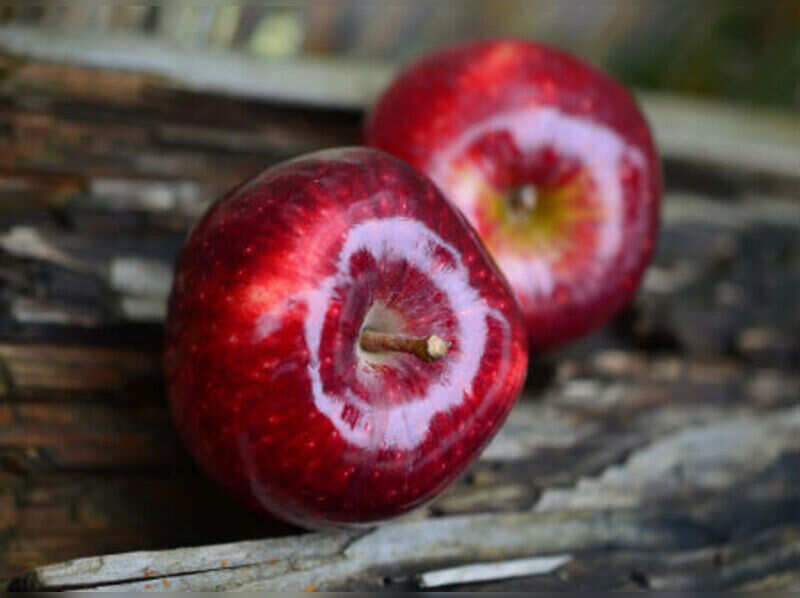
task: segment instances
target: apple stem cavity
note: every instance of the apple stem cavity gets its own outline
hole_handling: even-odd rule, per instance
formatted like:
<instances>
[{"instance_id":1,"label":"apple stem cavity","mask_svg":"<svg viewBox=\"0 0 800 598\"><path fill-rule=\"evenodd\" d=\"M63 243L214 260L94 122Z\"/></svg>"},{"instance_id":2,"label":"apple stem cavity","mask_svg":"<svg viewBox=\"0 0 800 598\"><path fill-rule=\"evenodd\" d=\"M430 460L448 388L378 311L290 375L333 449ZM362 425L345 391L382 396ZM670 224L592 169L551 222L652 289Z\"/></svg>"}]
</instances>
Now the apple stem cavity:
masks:
<instances>
[{"instance_id":1,"label":"apple stem cavity","mask_svg":"<svg viewBox=\"0 0 800 598\"><path fill-rule=\"evenodd\" d=\"M364 351L373 352L393 351L409 353L414 355L427 362L431 362L446 356L452 343L446 341L434 333L426 337L416 337L398 333L388 333L365 329L360 335L360 346Z\"/></svg>"},{"instance_id":2,"label":"apple stem cavity","mask_svg":"<svg viewBox=\"0 0 800 598\"><path fill-rule=\"evenodd\" d=\"M526 184L512 189L508 195L509 204L512 210L517 213L529 213L535 209L538 197L537 189L534 185Z\"/></svg>"}]
</instances>

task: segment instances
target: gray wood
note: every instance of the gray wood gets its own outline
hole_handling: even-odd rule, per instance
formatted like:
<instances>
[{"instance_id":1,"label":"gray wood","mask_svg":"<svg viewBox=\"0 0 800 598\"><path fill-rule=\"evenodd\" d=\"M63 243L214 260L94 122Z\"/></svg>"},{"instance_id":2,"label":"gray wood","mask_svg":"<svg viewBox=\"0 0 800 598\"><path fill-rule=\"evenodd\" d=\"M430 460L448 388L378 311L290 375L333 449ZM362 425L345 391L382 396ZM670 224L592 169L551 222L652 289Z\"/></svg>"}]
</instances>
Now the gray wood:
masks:
<instances>
[{"instance_id":1,"label":"gray wood","mask_svg":"<svg viewBox=\"0 0 800 598\"><path fill-rule=\"evenodd\" d=\"M122 35L93 35L70 36L38 28L7 24L0 29L0 46L7 52L39 59L142 72L160 76L193 90L282 102L304 103L332 108L359 109L387 83L393 71L378 63L344 63L325 60L266 60L221 49L212 51L195 48L187 49L162 41Z\"/></svg>"},{"instance_id":2,"label":"gray wood","mask_svg":"<svg viewBox=\"0 0 800 598\"><path fill-rule=\"evenodd\" d=\"M143 552L82 559L36 569L24 580L29 587L55 589L76 586L98 589L140 590L153 589L208 590L229 589L288 590L314 586L320 589L334 589L354 584L379 587L391 572L400 568L412 571L433 569L437 563L471 562L492 559L591 551L606 547L628 551L639 551L701 548L716 540L708 522L696 514L704 496L721 496L756 475L783 453L800 453L800 408L794 407L757 418L737 418L678 431L647 448L634 452L622 467L611 466L598 477L579 480L574 490L544 494L532 511L490 515L478 514L394 523L366 532L327 532L280 539L154 552ZM692 588L694 577L684 576L670 580L658 578L653 582L656 587ZM657 505L679 500L684 508L683 523L673 509ZM790 545L777 558L790 563L800 551ZM746 572L728 574L749 579ZM636 471L643 467L649 471L644 477ZM760 569L751 563L756 574Z\"/></svg>"},{"instance_id":3,"label":"gray wood","mask_svg":"<svg viewBox=\"0 0 800 598\"><path fill-rule=\"evenodd\" d=\"M0 27L0 152L0 504L0 575L20 589L413 589L456 567L447 588L496 590L613 589L789 589L798 587L800 502L800 219L797 118L677 97L643 94L639 96L666 158L667 190L659 249L633 304L608 326L581 341L532 359L527 388L499 434L464 477L429 505L381 529L308 533L247 512L196 471L171 427L160 376L160 334L172 266L187 230L213 199L246 176L293 153L357 142L362 110L394 72L391 65L255 61L221 50L202 72L187 64L204 56L164 42L96 36L76 39L23 27ZM492 580L489 565L565 554L572 558L552 570L531 569L524 575Z\"/></svg>"},{"instance_id":4,"label":"gray wood","mask_svg":"<svg viewBox=\"0 0 800 598\"><path fill-rule=\"evenodd\" d=\"M76 37L19 25L0 26L0 48L9 54L36 59L147 73L163 78L161 83L193 90L269 101L359 111L369 106L397 72L399 66L376 62L309 59L264 60L225 49L206 50L181 48L163 41L123 35L83 35ZM660 150L666 157L772 174L797 180L800 176L800 119L788 113L776 113L726 105L716 102L640 92L638 98L654 130Z\"/></svg>"}]
</instances>

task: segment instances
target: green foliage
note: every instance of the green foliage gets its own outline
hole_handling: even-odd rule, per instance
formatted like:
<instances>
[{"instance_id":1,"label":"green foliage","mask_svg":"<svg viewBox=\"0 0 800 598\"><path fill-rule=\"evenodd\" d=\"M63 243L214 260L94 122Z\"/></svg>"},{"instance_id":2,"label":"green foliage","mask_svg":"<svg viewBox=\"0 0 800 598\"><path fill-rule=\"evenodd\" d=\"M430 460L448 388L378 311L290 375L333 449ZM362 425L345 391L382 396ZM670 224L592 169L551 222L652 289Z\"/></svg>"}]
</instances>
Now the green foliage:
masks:
<instances>
[{"instance_id":1,"label":"green foliage","mask_svg":"<svg viewBox=\"0 0 800 598\"><path fill-rule=\"evenodd\" d=\"M661 4L661 10L652 12L650 19L639 23L638 31L632 32L612 49L607 66L611 72L627 83L635 86L787 107L800 105L800 2L752 3L723 1L700 3L676 0Z\"/></svg>"}]
</instances>

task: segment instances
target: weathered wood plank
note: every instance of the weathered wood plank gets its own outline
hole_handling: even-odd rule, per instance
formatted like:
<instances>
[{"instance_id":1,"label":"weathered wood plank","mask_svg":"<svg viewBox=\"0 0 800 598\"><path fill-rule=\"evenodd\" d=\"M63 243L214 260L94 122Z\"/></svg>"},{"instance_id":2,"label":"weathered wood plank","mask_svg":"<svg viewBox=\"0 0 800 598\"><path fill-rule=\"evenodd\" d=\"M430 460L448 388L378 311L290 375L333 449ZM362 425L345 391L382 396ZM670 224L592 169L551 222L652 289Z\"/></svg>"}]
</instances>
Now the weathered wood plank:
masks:
<instances>
[{"instance_id":1,"label":"weathered wood plank","mask_svg":"<svg viewBox=\"0 0 800 598\"><path fill-rule=\"evenodd\" d=\"M648 270L638 302L641 331L631 330L632 335L660 333L648 327L668 328L674 343L682 343L688 349L711 355L733 344L739 353L766 361L770 355L783 354L786 360L797 354L798 346L791 329L799 327L792 311L777 306L800 299L800 273L780 256L800 253L796 232L800 227L800 205L796 201L758 198L746 199L736 203L711 200L684 194L669 194L665 203L663 233L654 265ZM96 326L127 321L159 322L163 318L172 265L183 238L183 229L194 217L182 216L181 234L141 234L149 228L146 221L125 234L109 236L106 231L67 232L56 226L14 226L0 233L0 248L10 257L24 259L9 270L12 316L22 322L74 324L81 326ZM92 200L97 207L107 205L108 220L118 219L114 200L99 196ZM50 277L43 277L39 264L59 267ZM783 272L780 277L767 272L776 268ZM161 212L158 207L150 212L155 217ZM711 342L721 343L723 347L710 347ZM707 333L716 326L717 335ZM707 296L698 302L696 295Z\"/></svg>"},{"instance_id":2,"label":"weathered wood plank","mask_svg":"<svg viewBox=\"0 0 800 598\"><path fill-rule=\"evenodd\" d=\"M673 551L667 550L639 551L618 550L590 551L574 555L571 560L552 574L543 574L502 582L483 581L467 585L453 585L448 588L457 591L504 591L623 590L664 590L669 591L688 590L702 591L770 589L792 591L797 589L797 526L788 526L784 529L760 531L752 536L704 548Z\"/></svg>"},{"instance_id":3,"label":"weathered wood plank","mask_svg":"<svg viewBox=\"0 0 800 598\"><path fill-rule=\"evenodd\" d=\"M194 469L161 471L55 472L42 469L14 474L2 474L0 485L0 527L3 531L2 556L0 560L0 578L6 578L45 562L55 562L89 554L198 545L280 535L297 531L287 524L250 512ZM3 469L8 471L8 462L3 460Z\"/></svg>"},{"instance_id":4,"label":"weathered wood plank","mask_svg":"<svg viewBox=\"0 0 800 598\"><path fill-rule=\"evenodd\" d=\"M653 380L663 379L662 367L650 368L644 356L615 354L613 360L603 351L600 356L577 362L571 367L578 376L608 376L609 366L623 380L628 363L643 363L651 373L625 391L617 380L610 395L608 383L592 377L602 399L600 405L574 388L575 380L565 379L538 401L528 398L515 408L507 425L468 476L430 507L430 513L469 513L488 509L505 511L533 505L540 489L574 484L581 475L595 476L662 435L681 430L690 423L713 422L731 411L730 406L739 405L738 413L754 413L777 404L769 402L748 407L751 395L745 390L714 408L706 405L709 396L720 396L724 389L737 386L749 376L728 365L679 362L676 368L680 378L670 378L666 387L653 390ZM142 414L137 410L96 407L75 409L33 404L33 413L23 409L26 428L22 430L14 424L20 416L6 423L13 434L4 445L5 467L38 474L77 467L84 471L128 467L175 471L181 462L157 443L141 449L151 438L141 426ZM130 504L124 500L93 503L97 516L119 518L115 513L118 509L136 509L153 501L129 493ZM112 536L103 546L129 546L132 535ZM63 534L41 529L41 541L64 542ZM191 525L192 513L176 513L171 525ZM158 414L163 426L168 426L167 414L159 408L149 413ZM51 443L54 438L70 440L65 449ZM52 554L69 554L69 545L57 551L51 543ZM109 427L127 432L105 436ZM87 544L73 541L71 551ZM618 429L621 421L630 421L625 430ZM611 428L599 427L598 421L608 422ZM183 471L190 472L189 463L184 460ZM38 436L41 445L29 446ZM614 417L602 417L603 408ZM649 390L635 392L637 385ZM78 427L73 418L78 417L82 423ZM104 430L99 437L92 429ZM798 395L788 388L794 401ZM112 455L106 460L99 456Z\"/></svg>"},{"instance_id":5,"label":"weathered wood plank","mask_svg":"<svg viewBox=\"0 0 800 598\"><path fill-rule=\"evenodd\" d=\"M665 229L659 253L628 325L625 320L568 349L535 359L533 373L552 371L535 401L529 395L513 413L504 429L469 475L420 515L468 514L489 510L501 513L533 507L543 494L587 486L603 488L603 472L688 426L706 425L732 416L757 417L759 413L795 404L798 400L797 337L788 333L788 344L773 332L792 331L794 312L780 307L797 295L798 272L790 256L797 252L797 203L770 199L729 203L680 194L671 195L665 206ZM191 467L173 435L166 445L161 437L154 442L139 426L143 420L136 409L116 409L117 403L154 406L148 417L170 436L168 417L163 407L158 370L158 337L146 350L79 346L74 339L67 345L4 345L5 381L9 400L32 403L36 417L24 411L25 435L15 431L3 446L4 469L32 476L34 487L69 468L84 471L181 471L190 476ZM40 286L42 271L68 273L81 283L73 300L100 315L98 332L118 318L99 308L109 296L150 299L162 305L166 281L150 275L149 264L162 273L181 241L176 235L159 236L160 240L67 233L53 225L33 229L35 235L6 232L5 255L13 260L9 289L20 299L61 302L73 292L62 284ZM130 531L115 526L94 537L46 530L17 537L7 546L7 575L40 563L93 552L110 552L141 545ZM725 313L737 344L733 352L685 342L704 328L708 314ZM198 530L195 534L147 532L157 547L213 540ZM136 513L139 504L148 500L129 492L130 504L122 500L96 504L97 517L119 519L114 513L127 508ZM684 346L650 354L649 343L666 333L684 341ZM756 500L736 512L744 520L769 508L781 512L774 504ZM174 525L185 526L208 517L175 512ZM88 408L49 408L65 400L96 404ZM780 280L780 290L773 292L758 277ZM703 319L682 321L683 315L699 308ZM129 432L114 436L96 432L108 427ZM97 202L109 201L109 214L117 208L107 192ZM53 444L54 436L71 442L64 449ZM403 570L391 570L387 576L405 579ZM68 420L77 412L83 418L81 426ZM771 240L765 245L752 243L766 236ZM635 343L644 341L645 351L634 349ZM13 429L18 419L7 419L7 427ZM158 206L145 207L157 215Z\"/></svg>"},{"instance_id":6,"label":"weathered wood plank","mask_svg":"<svg viewBox=\"0 0 800 598\"><path fill-rule=\"evenodd\" d=\"M731 487L763 470L785 452L800 450L800 438L796 435L800 426L800 408L767 417L743 417L708 426L687 427L634 453L623 465L606 469L599 478L583 479L572 489L547 489L534 508L539 512L584 509L619 508L632 508L699 496Z\"/></svg>"},{"instance_id":7,"label":"weathered wood plank","mask_svg":"<svg viewBox=\"0 0 800 598\"><path fill-rule=\"evenodd\" d=\"M118 391L131 386L141 387L143 382L155 385L160 382L160 367L157 355L131 350L100 347L49 345L40 344L26 345L0 344L0 360L2 360L5 390L32 392L40 390L53 390ZM160 393L156 392L149 396L140 397L145 401L157 399Z\"/></svg>"},{"instance_id":8,"label":"weathered wood plank","mask_svg":"<svg viewBox=\"0 0 800 598\"><path fill-rule=\"evenodd\" d=\"M730 501L726 497L728 491L759 480L759 476L786 455L800 452L800 410L795 407L760 416L719 419L720 413L708 423L687 429L682 422L666 438L632 453L622 468L612 465L597 478L578 481L573 490L550 490L544 494L530 514L519 514L452 517L388 525L371 532L334 557L313 560L306 566L293 562L288 568L272 562L240 571L228 569L237 565L228 558L229 566L206 571L192 568L167 572L171 589L201 589L243 587L250 589L299 589L303 584L334 588L360 576L378 583L390 570L414 570L435 564L487 558L526 556L613 546L617 548L682 547L688 536L696 547L717 543L715 538L728 535L743 522L724 518L726 511L715 507L714 500ZM179 553L147 554L147 570L164 571L163 558L188 563L193 558L203 558L203 549L184 549ZM761 501L785 500L788 494L781 484L761 487L758 496ZM55 568L72 583L83 584L74 567L85 566L83 561ZM145 589L145 582L137 581L120 589ZM122 555L111 562L140 563L140 555L133 561ZM281 546L280 541L270 540L269 546ZM99 583L95 576L85 583ZM133 579L142 575L125 573ZM239 554L231 548L219 549ZM129 578L114 578L120 583ZM800 499L795 487L794 499ZM385 573L373 573L377 567Z\"/></svg>"},{"instance_id":9,"label":"weathered wood plank","mask_svg":"<svg viewBox=\"0 0 800 598\"><path fill-rule=\"evenodd\" d=\"M70 581L79 570L82 575L80 585L105 583L119 579L147 579L201 572L218 569L235 571L239 568L259 564L273 566L282 561L322 558L340 553L358 535L345 533L322 533L264 540L257 540L216 545L202 551L190 548L164 552L153 552L145 551L100 557L93 557L51 566L46 570L37 573L36 583L57 586L71 585Z\"/></svg>"},{"instance_id":10,"label":"weathered wood plank","mask_svg":"<svg viewBox=\"0 0 800 598\"><path fill-rule=\"evenodd\" d=\"M756 413L793 402L800 387L800 376L735 367L733 363L672 360L670 377L664 379L659 361L617 352L614 359L654 364L653 373L635 379L607 381L597 377L607 366L608 352L592 358L601 366L572 364L572 370L586 377L557 382L540 397L526 396L513 411L505 427L481 457L488 462L511 462L525 460L546 452L545 463L540 464L540 476L565 475L550 468L564 458L570 462L572 476L580 472L580 463L591 469L646 440L651 440L687 424L710 421L719 414ZM128 353L114 350L65 347L3 345L0 350L6 370L5 395L12 400L3 407L5 425L0 427L0 447L26 455L44 450L55 467L103 468L116 461L118 469L125 466L176 467L186 462L182 452L173 448L174 442L157 367L157 354ZM456 509L460 499L480 503L483 490L474 489L470 497L464 497L442 507ZM508 501L522 500L509 478L510 487L503 490ZM42 402L45 396L61 400ZM17 466L25 470L24 459Z\"/></svg>"},{"instance_id":11,"label":"weathered wood plank","mask_svg":"<svg viewBox=\"0 0 800 598\"><path fill-rule=\"evenodd\" d=\"M644 112L654 130L658 145L665 156L677 158L700 166L717 164L747 172L761 172L796 180L800 177L800 119L789 113L776 113L712 101L645 93L638 93L638 97Z\"/></svg>"},{"instance_id":12,"label":"weathered wood plank","mask_svg":"<svg viewBox=\"0 0 800 598\"><path fill-rule=\"evenodd\" d=\"M467 556L474 559L490 559L502 554L507 556L547 554L577 547L597 548L609 544L630 548L691 547L703 545L708 539L703 530L688 523L684 526L668 523L653 516L627 512L607 512L599 515L579 513L563 514L516 513L497 515L480 515L391 524L359 536L349 532L304 535L285 540L267 540L234 546L109 556L98 559L82 559L37 570L26 582L34 587L60 588L71 585L95 585L99 589L110 585L101 583L118 568L124 575L111 578L119 583L128 578L136 581L111 585L116 590L178 589L183 590L219 589L276 590L298 590L312 585L320 589L335 588L361 575L374 586L382 585L381 567L384 572L402 567L411 569L457 561ZM174 562L171 574L153 575L154 581L143 580L145 571L159 572ZM198 573L183 563L214 563ZM225 554L236 556L236 566L225 556L227 567L218 566ZM305 549L306 555L293 554L299 544Z\"/></svg>"},{"instance_id":13,"label":"weathered wood plank","mask_svg":"<svg viewBox=\"0 0 800 598\"><path fill-rule=\"evenodd\" d=\"M160 331L172 263L188 227L220 192L271 162L300 152L358 141L361 112L394 72L392 64L256 62L234 53L219 53L201 73L177 68L198 55L154 39L140 55L127 52L142 41L89 36L78 40L30 29L0 27L0 357L0 577L35 569L16 585L112 587L116 589L333 589L416 588L447 569L466 566L477 577L462 589L792 588L797 585L800 467L797 405L800 401L800 210L800 141L797 117L659 95L639 95L667 162L667 195L659 251L634 305L609 326L580 342L534 359L525 396L481 459L444 495L411 517L376 531L339 532L162 552L153 550L266 536L293 530L245 511L195 470L170 426L158 367ZM475 562L499 563L568 552L572 559L553 571L500 581L482 579ZM36 569L45 562L132 549L145 551L132 555L97 557Z\"/></svg>"},{"instance_id":14,"label":"weathered wood plank","mask_svg":"<svg viewBox=\"0 0 800 598\"><path fill-rule=\"evenodd\" d=\"M172 429L168 414L163 405L136 405L92 403L27 402L7 403L0 406L0 451L7 464L13 463L13 468L19 471L41 471L47 464L51 470L95 471L148 469L166 471L190 467L188 459Z\"/></svg>"},{"instance_id":15,"label":"weathered wood plank","mask_svg":"<svg viewBox=\"0 0 800 598\"><path fill-rule=\"evenodd\" d=\"M568 555L556 555L552 556L510 560L499 563L481 563L427 572L420 575L418 581L420 588L430 588L470 583L477 581L486 581L551 573L570 561L572 557Z\"/></svg>"},{"instance_id":16,"label":"weathered wood plank","mask_svg":"<svg viewBox=\"0 0 800 598\"><path fill-rule=\"evenodd\" d=\"M192 90L253 98L268 98L278 102L306 104L348 109L361 109L366 98L373 97L387 82L392 73L381 64L355 63L351 65L323 60L285 61L268 61L254 57L250 58L224 50L205 51L197 49L184 50L157 40L121 35L112 37L83 35L78 39L48 31L16 25L5 25L0 32L0 45L7 52L37 59L146 73L163 78L164 83L175 82Z\"/></svg>"},{"instance_id":17,"label":"weathered wood plank","mask_svg":"<svg viewBox=\"0 0 800 598\"><path fill-rule=\"evenodd\" d=\"M204 51L196 49L186 50L158 41L119 35L74 37L18 25L0 27L0 46L7 54L38 60L76 64L94 68L96 73L86 72L85 79L99 76L114 79L111 85L81 85L77 93L109 93L86 91L93 89L118 89L113 98L139 97L148 87L177 88L266 101L359 111L368 106L396 72L397 66L370 62L327 61L307 59L263 61L227 50ZM800 121L794 116L727 106L712 102L640 93L642 106L653 126L661 151L668 157L708 164L717 164L750 172L760 172L797 180L800 175ZM106 74L102 69L135 72L137 76ZM8 58L10 71L21 68L18 63Z\"/></svg>"}]
</instances>

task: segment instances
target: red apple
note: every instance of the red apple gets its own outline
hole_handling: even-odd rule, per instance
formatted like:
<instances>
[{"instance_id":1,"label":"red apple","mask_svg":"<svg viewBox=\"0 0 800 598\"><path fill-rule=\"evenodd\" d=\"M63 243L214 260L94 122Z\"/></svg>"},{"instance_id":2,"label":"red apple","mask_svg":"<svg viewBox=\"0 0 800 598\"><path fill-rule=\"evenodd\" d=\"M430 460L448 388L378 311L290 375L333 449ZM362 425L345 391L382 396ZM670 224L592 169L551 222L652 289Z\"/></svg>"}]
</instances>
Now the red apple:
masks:
<instances>
[{"instance_id":1,"label":"red apple","mask_svg":"<svg viewBox=\"0 0 800 598\"><path fill-rule=\"evenodd\" d=\"M424 58L403 71L381 97L366 120L365 143L395 154L428 175L473 224L507 277L522 307L534 349L543 349L577 337L604 323L632 297L653 251L657 235L661 189L660 165L647 124L629 93L599 71L555 49L523 41L501 40L462 45Z\"/></svg>"},{"instance_id":2,"label":"red apple","mask_svg":"<svg viewBox=\"0 0 800 598\"><path fill-rule=\"evenodd\" d=\"M407 511L433 497L466 468L501 425L520 391L527 369L527 341L523 318L506 282L469 224L428 180L394 157L364 147L319 152L272 167L229 193L209 210L192 232L179 258L166 324L165 371L173 418L189 449L206 472L251 505L307 527L375 522Z\"/></svg>"}]
</instances>

